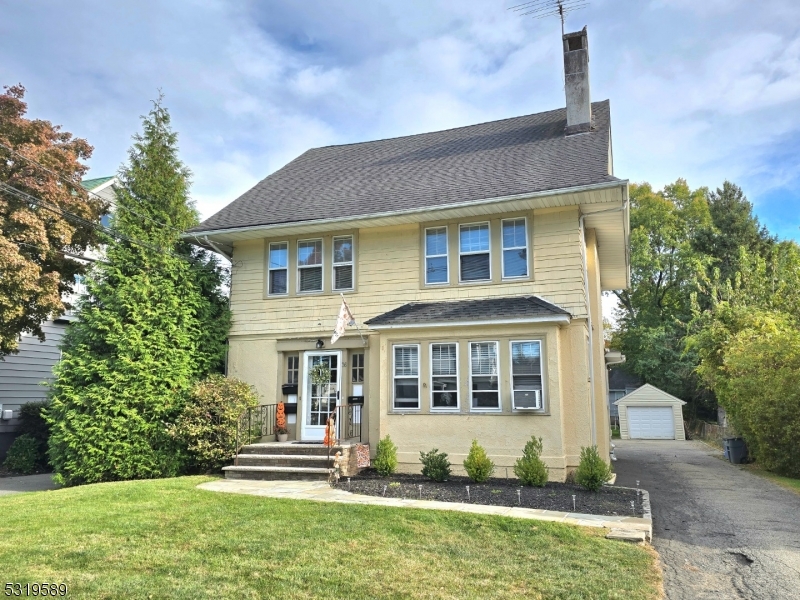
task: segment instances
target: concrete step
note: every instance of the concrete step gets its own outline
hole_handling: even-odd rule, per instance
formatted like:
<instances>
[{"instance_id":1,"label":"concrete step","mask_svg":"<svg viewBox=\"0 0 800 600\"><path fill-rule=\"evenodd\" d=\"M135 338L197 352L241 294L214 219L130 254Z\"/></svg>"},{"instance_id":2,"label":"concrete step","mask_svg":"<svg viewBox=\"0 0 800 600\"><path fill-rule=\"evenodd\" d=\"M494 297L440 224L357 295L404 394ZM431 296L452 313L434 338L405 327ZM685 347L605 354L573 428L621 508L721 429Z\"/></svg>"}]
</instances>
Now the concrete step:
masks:
<instances>
[{"instance_id":1,"label":"concrete step","mask_svg":"<svg viewBox=\"0 0 800 600\"><path fill-rule=\"evenodd\" d=\"M238 454L236 462L237 466L272 466L295 467L311 467L326 468L332 465L333 455L329 460L327 456L300 454Z\"/></svg>"},{"instance_id":2,"label":"concrete step","mask_svg":"<svg viewBox=\"0 0 800 600\"><path fill-rule=\"evenodd\" d=\"M269 480L326 480L329 474L330 470L326 468L302 467L260 466L228 466L222 468L226 479Z\"/></svg>"},{"instance_id":3,"label":"concrete step","mask_svg":"<svg viewBox=\"0 0 800 600\"><path fill-rule=\"evenodd\" d=\"M298 444L286 442L288 443L257 443L244 446L240 449L240 454L266 454L275 455L279 454L298 455L308 455L327 456L330 450L330 456L332 456L338 451L342 450L342 446L336 446L329 449L325 446L321 444Z\"/></svg>"}]
</instances>

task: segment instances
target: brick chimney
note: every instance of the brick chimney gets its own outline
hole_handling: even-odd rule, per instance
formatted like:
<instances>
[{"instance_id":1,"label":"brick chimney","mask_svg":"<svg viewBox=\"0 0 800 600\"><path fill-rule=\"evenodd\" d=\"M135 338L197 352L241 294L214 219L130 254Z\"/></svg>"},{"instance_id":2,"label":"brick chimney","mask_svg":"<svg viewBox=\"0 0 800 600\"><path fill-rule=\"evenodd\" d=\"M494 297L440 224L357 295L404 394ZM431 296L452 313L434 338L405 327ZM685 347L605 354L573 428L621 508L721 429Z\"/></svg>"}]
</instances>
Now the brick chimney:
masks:
<instances>
[{"instance_id":1,"label":"brick chimney","mask_svg":"<svg viewBox=\"0 0 800 600\"><path fill-rule=\"evenodd\" d=\"M564 34L563 41L567 121L566 135L570 135L590 131L592 118L591 111L588 42L587 30L585 26L581 31Z\"/></svg>"}]
</instances>

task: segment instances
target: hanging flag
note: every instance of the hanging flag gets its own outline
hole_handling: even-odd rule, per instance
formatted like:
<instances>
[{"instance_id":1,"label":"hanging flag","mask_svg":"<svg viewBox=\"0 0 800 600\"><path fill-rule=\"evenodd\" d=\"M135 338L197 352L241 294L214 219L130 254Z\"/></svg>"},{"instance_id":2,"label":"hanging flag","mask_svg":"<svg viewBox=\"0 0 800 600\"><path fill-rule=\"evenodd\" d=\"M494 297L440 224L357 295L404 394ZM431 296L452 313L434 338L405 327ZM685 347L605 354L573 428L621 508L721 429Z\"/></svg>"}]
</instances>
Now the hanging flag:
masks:
<instances>
[{"instance_id":1,"label":"hanging flag","mask_svg":"<svg viewBox=\"0 0 800 600\"><path fill-rule=\"evenodd\" d=\"M330 343L332 345L344 334L346 327L355 325L355 320L342 294L342 302L338 316L336 325Z\"/></svg>"}]
</instances>

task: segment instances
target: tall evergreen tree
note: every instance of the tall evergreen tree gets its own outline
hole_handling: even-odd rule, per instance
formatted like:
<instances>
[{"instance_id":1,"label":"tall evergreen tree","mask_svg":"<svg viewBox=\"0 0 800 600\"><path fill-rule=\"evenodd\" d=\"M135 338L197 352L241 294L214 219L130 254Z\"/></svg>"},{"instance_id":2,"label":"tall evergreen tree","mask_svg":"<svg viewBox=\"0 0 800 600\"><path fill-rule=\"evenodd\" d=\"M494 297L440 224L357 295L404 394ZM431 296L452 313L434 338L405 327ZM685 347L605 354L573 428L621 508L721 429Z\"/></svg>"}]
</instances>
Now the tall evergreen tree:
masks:
<instances>
[{"instance_id":1,"label":"tall evergreen tree","mask_svg":"<svg viewBox=\"0 0 800 600\"><path fill-rule=\"evenodd\" d=\"M88 295L83 299L77 322L72 324L63 342L63 357L57 368L48 417L52 430L48 454L60 480L66 484L171 476L179 473L184 457L165 427L176 418L194 381L217 369L223 360L230 313L220 290L221 270L214 260L202 251L191 251L179 233L197 222L197 214L189 198L190 173L178 158L177 135L171 128L169 114L158 99L149 114L142 118L143 133L135 135L127 164L121 168L116 211L111 225L128 239L109 244L105 262L98 264L87 279Z\"/></svg>"}]
</instances>

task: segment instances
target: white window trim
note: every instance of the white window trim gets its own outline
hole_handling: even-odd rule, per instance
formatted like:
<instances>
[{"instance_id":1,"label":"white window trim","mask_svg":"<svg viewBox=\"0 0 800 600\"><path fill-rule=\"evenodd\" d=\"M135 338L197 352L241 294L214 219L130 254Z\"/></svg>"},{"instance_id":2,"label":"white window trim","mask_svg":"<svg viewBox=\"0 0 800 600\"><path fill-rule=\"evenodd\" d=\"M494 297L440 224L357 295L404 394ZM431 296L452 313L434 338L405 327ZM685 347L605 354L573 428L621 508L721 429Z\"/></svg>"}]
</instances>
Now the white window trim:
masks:
<instances>
[{"instance_id":1,"label":"white window trim","mask_svg":"<svg viewBox=\"0 0 800 600\"><path fill-rule=\"evenodd\" d=\"M511 280L528 279L530 276L530 255L529 246L528 223L527 217L521 217L510 218L501 220L500 232L501 271L503 280ZM504 239L503 232L503 223L510 221L517 221L520 220L524 220L525 224L525 245L524 247L526 251L526 274L519 276L505 276L505 251L510 250L521 249L522 247L515 246L510 248L505 248L503 244Z\"/></svg>"},{"instance_id":2,"label":"white window trim","mask_svg":"<svg viewBox=\"0 0 800 600\"><path fill-rule=\"evenodd\" d=\"M395 344L391 346L392 360L392 368L393 374L391 383L392 387L392 412L407 412L412 411L417 412L421 410L421 397L422 393L421 388L421 348L420 344ZM396 373L396 363L395 348L404 348L417 348L418 363L417 386L418 391L417 408L401 407L396 407L396 388L395 381L398 377ZM402 379L414 379L410 376L401 376Z\"/></svg>"},{"instance_id":3,"label":"white window trim","mask_svg":"<svg viewBox=\"0 0 800 600\"><path fill-rule=\"evenodd\" d=\"M279 242L271 242L268 244L267 255L268 276L267 279L267 296L289 296L289 281L288 277L289 265L289 241L281 241ZM286 247L287 262L285 267L275 268L270 268L270 254L273 245L279 245L284 243ZM286 282L286 293L270 293L271 275L271 271L285 270L287 279Z\"/></svg>"},{"instance_id":4,"label":"white window trim","mask_svg":"<svg viewBox=\"0 0 800 600\"><path fill-rule=\"evenodd\" d=\"M446 224L443 226L430 227L424 229L424 261L425 283L426 286L436 286L449 285L450 281L449 246L449 229ZM446 266L447 276L445 281L441 282L428 282L427 259L430 258L440 258L442 257L446 258ZM443 228L445 232L445 254L441 254L429 255L427 248L427 232L430 230L438 230Z\"/></svg>"},{"instance_id":5,"label":"white window trim","mask_svg":"<svg viewBox=\"0 0 800 600\"><path fill-rule=\"evenodd\" d=\"M351 234L347 235L333 236L331 243L332 261L331 279L332 285L332 290L336 292L350 291L355 290L356 284L355 254L356 250L355 245L355 237ZM336 240L346 239L350 238L351 248L351 260L347 262L335 262L336 257L335 248ZM334 287L336 283L335 271L336 267L347 266L351 266L351 287L347 288L338 288Z\"/></svg>"},{"instance_id":6,"label":"white window trim","mask_svg":"<svg viewBox=\"0 0 800 600\"><path fill-rule=\"evenodd\" d=\"M469 386L468 395L469 407L471 412L502 412L502 391L500 367L500 345L498 341L488 340L481 340L468 342L469 379ZM476 408L472 406L473 378L472 359L471 348L472 344L485 344L490 343L495 344L496 351L497 369L498 391L497 389L498 404L497 408ZM478 375L478 377L486 377L486 375Z\"/></svg>"},{"instance_id":7,"label":"white window trim","mask_svg":"<svg viewBox=\"0 0 800 600\"><path fill-rule=\"evenodd\" d=\"M429 345L429 369L430 379L429 383L430 395L430 412L443 412L447 413L454 412L460 412L461 406L460 367L459 342L431 342ZM434 407L433 403L434 395L434 390L433 381L434 377L433 368L433 354L432 349L433 345L455 345L456 349L456 386L457 402L455 407L448 408Z\"/></svg>"},{"instance_id":8,"label":"white window trim","mask_svg":"<svg viewBox=\"0 0 800 600\"><path fill-rule=\"evenodd\" d=\"M544 339L529 339L525 340L509 340L509 357L510 379L512 410L523 412L546 412L546 387L544 345ZM539 343L540 359L540 374L542 382L542 388L540 394L540 408L520 408L516 407L514 394L513 347L513 343L533 343L531 342Z\"/></svg>"},{"instance_id":9,"label":"white window trim","mask_svg":"<svg viewBox=\"0 0 800 600\"><path fill-rule=\"evenodd\" d=\"M491 223L488 221L476 222L459 224L458 250L459 252L458 269L459 283L468 285L471 284L485 284L493 280L492 265L492 240ZM464 280L462 277L460 256L475 255L479 254L488 254L489 258L489 276L487 279L472 280ZM483 251L461 252L461 235L462 228L475 225L486 225L488 236L488 250Z\"/></svg>"},{"instance_id":10,"label":"white window trim","mask_svg":"<svg viewBox=\"0 0 800 600\"><path fill-rule=\"evenodd\" d=\"M324 273L324 242L322 238L311 238L307 239L297 239L296 271L297 269L296 291L298 295L310 295L323 293L325 288ZM315 242L320 241L321 253L321 261L319 265L313 265L301 266L299 263L299 245L304 242ZM318 290L300 291L301 283L300 271L305 268L321 268L321 288Z\"/></svg>"}]
</instances>

